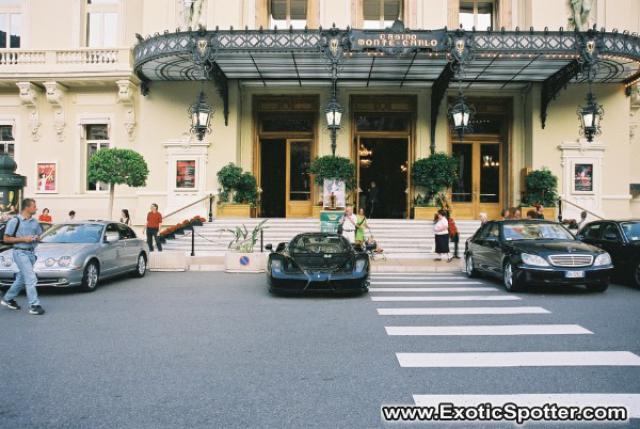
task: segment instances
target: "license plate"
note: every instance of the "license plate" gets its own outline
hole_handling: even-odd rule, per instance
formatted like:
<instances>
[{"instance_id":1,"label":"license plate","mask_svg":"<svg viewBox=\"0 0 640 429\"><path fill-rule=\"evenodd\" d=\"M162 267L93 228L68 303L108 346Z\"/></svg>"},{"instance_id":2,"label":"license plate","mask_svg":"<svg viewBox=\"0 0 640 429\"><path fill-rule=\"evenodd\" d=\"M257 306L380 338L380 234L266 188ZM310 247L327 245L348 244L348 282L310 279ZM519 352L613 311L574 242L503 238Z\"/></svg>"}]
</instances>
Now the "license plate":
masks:
<instances>
[{"instance_id":1,"label":"license plate","mask_svg":"<svg viewBox=\"0 0 640 429\"><path fill-rule=\"evenodd\" d=\"M568 278L584 278L585 276L585 272L583 271L568 271L565 273L565 277Z\"/></svg>"}]
</instances>

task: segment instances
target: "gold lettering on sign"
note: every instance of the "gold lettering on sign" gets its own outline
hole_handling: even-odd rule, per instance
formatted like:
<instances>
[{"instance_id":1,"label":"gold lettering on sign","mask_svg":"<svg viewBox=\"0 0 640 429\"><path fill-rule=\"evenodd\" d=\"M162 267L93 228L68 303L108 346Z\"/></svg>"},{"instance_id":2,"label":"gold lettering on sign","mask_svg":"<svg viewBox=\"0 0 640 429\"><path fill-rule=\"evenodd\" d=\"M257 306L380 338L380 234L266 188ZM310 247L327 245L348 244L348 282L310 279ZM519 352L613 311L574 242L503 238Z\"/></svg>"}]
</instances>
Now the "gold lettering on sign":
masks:
<instances>
[{"instance_id":1,"label":"gold lettering on sign","mask_svg":"<svg viewBox=\"0 0 640 429\"><path fill-rule=\"evenodd\" d=\"M418 47L421 48L436 48L438 45L438 40L434 38L420 38L418 34L410 34L381 33L375 36L368 37L356 38L355 44L360 48L376 48L380 47L385 48L393 48L397 47L412 48Z\"/></svg>"}]
</instances>

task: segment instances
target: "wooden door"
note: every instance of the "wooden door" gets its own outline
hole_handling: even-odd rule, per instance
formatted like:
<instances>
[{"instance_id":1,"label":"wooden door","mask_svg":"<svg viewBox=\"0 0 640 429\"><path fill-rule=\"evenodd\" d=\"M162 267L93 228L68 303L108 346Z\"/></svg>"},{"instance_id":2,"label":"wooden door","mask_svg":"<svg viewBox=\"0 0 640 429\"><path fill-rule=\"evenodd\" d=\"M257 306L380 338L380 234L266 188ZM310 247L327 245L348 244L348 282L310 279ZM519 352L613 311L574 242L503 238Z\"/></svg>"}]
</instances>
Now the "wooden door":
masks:
<instances>
[{"instance_id":1,"label":"wooden door","mask_svg":"<svg viewBox=\"0 0 640 429\"><path fill-rule=\"evenodd\" d=\"M486 213L489 218L498 218L502 207L504 188L503 178L502 146L500 141L493 139L483 139L483 140L452 142L452 154L459 159L459 176L458 183L452 188L451 201L453 216L457 219L478 219L480 213Z\"/></svg>"},{"instance_id":2,"label":"wooden door","mask_svg":"<svg viewBox=\"0 0 640 429\"><path fill-rule=\"evenodd\" d=\"M286 158L286 217L308 217L312 216L313 209L312 180L309 171L311 160L313 144L313 140L309 139L287 139Z\"/></svg>"}]
</instances>

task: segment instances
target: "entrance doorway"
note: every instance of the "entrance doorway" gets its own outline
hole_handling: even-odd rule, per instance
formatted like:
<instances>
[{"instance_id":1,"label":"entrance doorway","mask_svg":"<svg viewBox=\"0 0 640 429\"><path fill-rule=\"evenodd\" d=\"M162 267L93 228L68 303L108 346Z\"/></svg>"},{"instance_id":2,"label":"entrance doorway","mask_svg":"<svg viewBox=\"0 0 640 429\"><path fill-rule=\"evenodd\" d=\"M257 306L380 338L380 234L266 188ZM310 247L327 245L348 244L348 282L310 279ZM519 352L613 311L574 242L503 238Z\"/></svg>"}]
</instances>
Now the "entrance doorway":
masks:
<instances>
[{"instance_id":1,"label":"entrance doorway","mask_svg":"<svg viewBox=\"0 0 640 429\"><path fill-rule=\"evenodd\" d=\"M408 160L408 149L409 143L407 138L358 137L358 153L359 187L362 191L359 200L359 207L363 207L368 217L373 218L403 218L407 217ZM372 190L373 182L376 189Z\"/></svg>"},{"instance_id":2,"label":"entrance doorway","mask_svg":"<svg viewBox=\"0 0 640 429\"><path fill-rule=\"evenodd\" d=\"M309 217L313 214L314 189L310 172L310 164L316 152L315 136L317 127L316 120L318 108L317 97L303 96L255 96L254 101L256 128L256 137L254 155L254 170L260 190L258 216L272 218L295 217Z\"/></svg>"},{"instance_id":3,"label":"entrance doorway","mask_svg":"<svg viewBox=\"0 0 640 429\"><path fill-rule=\"evenodd\" d=\"M261 139L260 144L261 173L260 177L261 189L261 216L270 218L285 217L295 217L308 216L312 210L311 188L312 188L311 178L309 173L312 149L312 140L304 139L284 139Z\"/></svg>"},{"instance_id":4,"label":"entrance doorway","mask_svg":"<svg viewBox=\"0 0 640 429\"><path fill-rule=\"evenodd\" d=\"M490 219L498 218L502 207L503 186L501 178L503 174L504 164L502 158L502 142L489 139L478 139L474 141L452 142L452 155L459 159L459 179L453 187L451 197L454 214L459 219L477 219L480 213L486 213Z\"/></svg>"}]
</instances>

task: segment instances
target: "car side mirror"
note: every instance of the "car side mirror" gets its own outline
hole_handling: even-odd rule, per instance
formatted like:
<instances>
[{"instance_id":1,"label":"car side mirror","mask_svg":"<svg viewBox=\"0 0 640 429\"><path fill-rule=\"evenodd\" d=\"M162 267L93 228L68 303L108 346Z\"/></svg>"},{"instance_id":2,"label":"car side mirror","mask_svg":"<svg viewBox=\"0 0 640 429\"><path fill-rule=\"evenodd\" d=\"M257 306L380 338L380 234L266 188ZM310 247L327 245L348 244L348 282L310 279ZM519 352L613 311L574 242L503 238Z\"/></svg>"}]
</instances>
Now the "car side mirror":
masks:
<instances>
[{"instance_id":1,"label":"car side mirror","mask_svg":"<svg viewBox=\"0 0 640 429\"><path fill-rule=\"evenodd\" d=\"M267 244L265 247L265 249L271 252L273 251L273 245L271 244Z\"/></svg>"},{"instance_id":2,"label":"car side mirror","mask_svg":"<svg viewBox=\"0 0 640 429\"><path fill-rule=\"evenodd\" d=\"M118 233L116 232L107 232L105 235L105 242L108 243L114 243L118 241L119 241L120 238Z\"/></svg>"}]
</instances>

